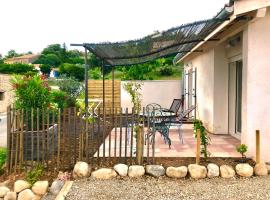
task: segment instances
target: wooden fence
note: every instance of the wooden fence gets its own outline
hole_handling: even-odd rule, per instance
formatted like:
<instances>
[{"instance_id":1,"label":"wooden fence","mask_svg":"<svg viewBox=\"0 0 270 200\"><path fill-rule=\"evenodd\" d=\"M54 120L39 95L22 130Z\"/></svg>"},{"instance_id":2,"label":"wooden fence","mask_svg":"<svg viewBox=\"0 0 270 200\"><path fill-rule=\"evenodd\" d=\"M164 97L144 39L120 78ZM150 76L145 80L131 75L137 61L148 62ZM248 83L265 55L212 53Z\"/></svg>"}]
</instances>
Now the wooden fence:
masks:
<instances>
[{"instance_id":1,"label":"wooden fence","mask_svg":"<svg viewBox=\"0 0 270 200\"><path fill-rule=\"evenodd\" d=\"M111 108L113 107L118 109L116 110L120 110L121 108L121 81L119 80L114 80L114 82L111 80L105 80L104 83L105 92L104 90L105 97L104 95L105 103L105 105L103 105L107 108ZM89 80L88 83L88 96L90 100L93 99L99 99L103 101L103 81L101 80ZM103 106L101 105L101 111L102 113L102 108ZM106 109L107 111L110 109Z\"/></svg>"},{"instance_id":2,"label":"wooden fence","mask_svg":"<svg viewBox=\"0 0 270 200\"><path fill-rule=\"evenodd\" d=\"M99 107L97 117L88 117L75 108L69 108L62 110L44 109L17 110L9 106L7 114L7 145L8 153L7 166L8 172L17 171L40 164L49 170L60 169L71 169L77 161L83 161L87 162L93 166L101 165L108 165L119 162L130 164L138 163L138 152L142 152L142 159L148 163L153 163L155 155L154 142L144 140L146 138L148 128L147 119L139 117L131 111L127 109L113 109L107 108L105 114L102 114ZM139 124L144 128L141 128L142 134L135 132ZM137 136L141 134L141 139Z\"/></svg>"}]
</instances>

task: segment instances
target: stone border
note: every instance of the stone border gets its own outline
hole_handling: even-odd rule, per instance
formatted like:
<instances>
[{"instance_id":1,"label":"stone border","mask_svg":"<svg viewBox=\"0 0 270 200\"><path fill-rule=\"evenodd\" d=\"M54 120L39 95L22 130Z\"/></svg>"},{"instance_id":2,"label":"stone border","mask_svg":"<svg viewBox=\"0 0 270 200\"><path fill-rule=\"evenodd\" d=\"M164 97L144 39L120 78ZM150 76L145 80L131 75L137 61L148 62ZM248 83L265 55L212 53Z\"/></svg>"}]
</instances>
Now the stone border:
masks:
<instances>
[{"instance_id":1,"label":"stone border","mask_svg":"<svg viewBox=\"0 0 270 200\"><path fill-rule=\"evenodd\" d=\"M125 177L136 178L141 177L145 175L149 175L154 177L158 177L165 176L172 178L184 178L189 175L192 179L212 178L217 177L228 178L232 178L237 175L241 177L264 176L269 175L270 167L264 163L258 163L254 168L247 163L241 163L236 165L235 169L229 165L223 165L219 166L213 163L208 164L207 167L200 165L195 164L191 164L187 166L173 167L169 167L165 169L162 165L145 165L147 166L134 165L128 166L124 164L116 164L113 169L109 168L102 168L92 171L90 166L84 162L78 162L75 166L73 172L73 176L75 179L91 177L97 179L110 179L118 176Z\"/></svg>"}]
</instances>

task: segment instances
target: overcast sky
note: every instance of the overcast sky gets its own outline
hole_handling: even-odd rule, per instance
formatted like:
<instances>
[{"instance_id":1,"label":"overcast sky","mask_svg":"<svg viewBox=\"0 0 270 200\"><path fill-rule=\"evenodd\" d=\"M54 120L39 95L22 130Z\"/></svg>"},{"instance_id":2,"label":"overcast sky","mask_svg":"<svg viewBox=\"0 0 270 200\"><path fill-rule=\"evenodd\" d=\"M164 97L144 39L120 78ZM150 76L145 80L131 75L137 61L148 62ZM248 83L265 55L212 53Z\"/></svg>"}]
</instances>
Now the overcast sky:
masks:
<instances>
[{"instance_id":1,"label":"overcast sky","mask_svg":"<svg viewBox=\"0 0 270 200\"><path fill-rule=\"evenodd\" d=\"M221 9L230 0L1 0L0 7L0 54L5 55L9 49L14 49L20 53L31 51L35 53L39 52L49 44L58 43L62 44L65 42L70 50L69 43L97 42L112 41L110 42L136 39L150 34L157 30L163 30L186 23L210 18L217 14Z\"/></svg>"}]
</instances>

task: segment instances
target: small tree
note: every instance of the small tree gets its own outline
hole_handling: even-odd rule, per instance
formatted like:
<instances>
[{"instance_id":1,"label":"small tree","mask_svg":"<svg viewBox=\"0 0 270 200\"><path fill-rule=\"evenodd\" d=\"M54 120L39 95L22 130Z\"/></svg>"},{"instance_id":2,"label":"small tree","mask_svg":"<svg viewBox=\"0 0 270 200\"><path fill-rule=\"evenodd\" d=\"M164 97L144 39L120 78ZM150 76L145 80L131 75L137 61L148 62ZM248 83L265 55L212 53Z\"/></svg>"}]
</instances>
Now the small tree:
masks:
<instances>
[{"instance_id":1,"label":"small tree","mask_svg":"<svg viewBox=\"0 0 270 200\"><path fill-rule=\"evenodd\" d=\"M236 147L237 153L238 151L241 155L243 160L245 157L246 159L245 153L246 153L248 149L247 145L243 144L240 145Z\"/></svg>"},{"instance_id":2,"label":"small tree","mask_svg":"<svg viewBox=\"0 0 270 200\"><path fill-rule=\"evenodd\" d=\"M40 66L40 70L43 74L48 76L50 74L51 70L51 66L47 64L43 64Z\"/></svg>"}]
</instances>

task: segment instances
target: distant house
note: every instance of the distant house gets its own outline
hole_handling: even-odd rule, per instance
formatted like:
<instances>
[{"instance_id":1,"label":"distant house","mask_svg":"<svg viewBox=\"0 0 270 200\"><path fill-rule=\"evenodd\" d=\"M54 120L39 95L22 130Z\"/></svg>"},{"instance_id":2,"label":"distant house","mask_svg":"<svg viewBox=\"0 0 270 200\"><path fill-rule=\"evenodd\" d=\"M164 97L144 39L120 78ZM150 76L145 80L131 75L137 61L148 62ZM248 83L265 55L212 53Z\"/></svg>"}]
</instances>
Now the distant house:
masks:
<instances>
[{"instance_id":1,"label":"distant house","mask_svg":"<svg viewBox=\"0 0 270 200\"><path fill-rule=\"evenodd\" d=\"M7 107L11 104L14 96L14 93L12 91L12 86L10 82L11 76L12 75L0 74L0 113L5 112L7 111Z\"/></svg>"},{"instance_id":2,"label":"distant house","mask_svg":"<svg viewBox=\"0 0 270 200\"><path fill-rule=\"evenodd\" d=\"M270 75L270 0L233 0L228 7L224 8L223 13L226 11L230 13L226 21L222 23L216 28L201 42L189 52L176 56L176 62L183 62L185 67L184 79L186 106L197 104L197 117L203 121L209 131L215 134L229 134L237 138L243 143L247 144L249 148L248 152L249 156L255 156L255 131L260 129L261 135L261 156L264 161L270 161L270 82L269 73Z\"/></svg>"},{"instance_id":3,"label":"distant house","mask_svg":"<svg viewBox=\"0 0 270 200\"><path fill-rule=\"evenodd\" d=\"M17 57L9 58L4 61L5 63L10 64L18 63L29 64L33 64L33 62L34 62L38 59L40 55L32 54L27 54L29 55L25 55Z\"/></svg>"}]
</instances>

